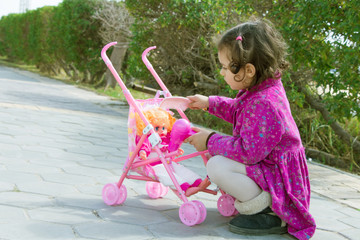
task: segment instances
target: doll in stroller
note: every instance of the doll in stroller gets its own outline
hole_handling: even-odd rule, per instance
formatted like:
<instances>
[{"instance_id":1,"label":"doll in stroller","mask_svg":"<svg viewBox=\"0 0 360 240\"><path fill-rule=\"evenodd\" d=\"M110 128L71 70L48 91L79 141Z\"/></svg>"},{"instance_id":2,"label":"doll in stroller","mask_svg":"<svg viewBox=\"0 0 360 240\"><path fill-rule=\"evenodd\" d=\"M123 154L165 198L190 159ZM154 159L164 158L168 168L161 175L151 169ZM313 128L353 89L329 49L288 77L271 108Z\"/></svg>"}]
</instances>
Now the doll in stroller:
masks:
<instances>
[{"instance_id":1,"label":"doll in stroller","mask_svg":"<svg viewBox=\"0 0 360 240\"><path fill-rule=\"evenodd\" d=\"M161 140L159 144L160 150L163 152L168 152L169 145L171 137L171 131L176 120L169 112L159 107L156 107L143 112L145 116L153 126L155 130L159 135ZM180 164L172 161L170 167L171 167L175 177L179 183L181 188L187 197L207 188L211 184L207 177L203 181L200 176L189 169ZM150 164L158 181L166 186L174 187L173 183L170 178L160 160ZM152 151L152 147L147 138L143 143L138 153L140 159L145 160L148 158L152 158L156 157L156 152ZM137 129L135 142L138 143L140 139L145 125L137 113L136 115L136 125ZM178 147L179 155L183 155L184 151ZM175 128L180 125L178 123Z\"/></svg>"}]
</instances>

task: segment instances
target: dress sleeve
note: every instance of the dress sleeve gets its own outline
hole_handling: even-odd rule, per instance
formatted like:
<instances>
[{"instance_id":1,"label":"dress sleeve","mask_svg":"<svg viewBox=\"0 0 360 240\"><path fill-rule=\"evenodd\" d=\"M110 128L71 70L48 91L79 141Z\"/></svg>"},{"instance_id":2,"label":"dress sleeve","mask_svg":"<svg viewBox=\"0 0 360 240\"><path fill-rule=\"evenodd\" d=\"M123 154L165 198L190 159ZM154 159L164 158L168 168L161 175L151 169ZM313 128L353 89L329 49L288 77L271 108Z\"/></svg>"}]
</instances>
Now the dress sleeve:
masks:
<instances>
[{"instance_id":1,"label":"dress sleeve","mask_svg":"<svg viewBox=\"0 0 360 240\"><path fill-rule=\"evenodd\" d=\"M218 117L228 122L233 123L234 104L237 100L236 98L234 99L226 97L218 96L209 96L209 113Z\"/></svg>"},{"instance_id":2,"label":"dress sleeve","mask_svg":"<svg viewBox=\"0 0 360 240\"><path fill-rule=\"evenodd\" d=\"M209 139L208 146L209 153L212 155L221 155L234 160L248 165L255 164L260 161L265 159L280 141L285 131L283 126L281 117L274 107L266 100L259 100L257 99L246 106L236 120L236 126L240 127L239 135L235 136L224 136L219 134L215 134Z\"/></svg>"}]
</instances>

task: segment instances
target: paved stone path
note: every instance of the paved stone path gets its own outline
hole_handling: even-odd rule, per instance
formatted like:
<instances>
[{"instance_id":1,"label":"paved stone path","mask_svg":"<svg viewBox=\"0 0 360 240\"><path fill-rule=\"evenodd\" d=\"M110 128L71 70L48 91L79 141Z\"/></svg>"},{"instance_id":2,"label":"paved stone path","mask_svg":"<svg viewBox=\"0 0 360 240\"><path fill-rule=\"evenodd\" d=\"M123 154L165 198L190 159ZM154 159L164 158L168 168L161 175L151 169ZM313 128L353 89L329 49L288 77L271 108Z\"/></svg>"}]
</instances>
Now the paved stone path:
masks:
<instances>
[{"instance_id":1,"label":"paved stone path","mask_svg":"<svg viewBox=\"0 0 360 240\"><path fill-rule=\"evenodd\" d=\"M200 225L188 227L181 223L178 212L181 202L173 193L168 193L163 199L150 199L146 194L144 182L126 179L124 183L128 190L128 198L122 206L107 206L102 202L101 191L104 184L118 181L127 153L127 122L128 110L127 103L112 101L108 97L100 96L88 91L28 72L11 68L0 66L0 240L22 239L177 239L293 239L290 235L252 236L233 235L227 228L228 218L223 217L218 213L216 205L219 196L201 193L190 198L202 201L207 209L207 219ZM314 239L360 239L360 181L359 177L317 164L309 162L309 168L312 186L311 211L318 225ZM205 170L199 158L183 161L183 164L205 176ZM195 152L191 145L183 145L186 153Z\"/></svg>"}]
</instances>

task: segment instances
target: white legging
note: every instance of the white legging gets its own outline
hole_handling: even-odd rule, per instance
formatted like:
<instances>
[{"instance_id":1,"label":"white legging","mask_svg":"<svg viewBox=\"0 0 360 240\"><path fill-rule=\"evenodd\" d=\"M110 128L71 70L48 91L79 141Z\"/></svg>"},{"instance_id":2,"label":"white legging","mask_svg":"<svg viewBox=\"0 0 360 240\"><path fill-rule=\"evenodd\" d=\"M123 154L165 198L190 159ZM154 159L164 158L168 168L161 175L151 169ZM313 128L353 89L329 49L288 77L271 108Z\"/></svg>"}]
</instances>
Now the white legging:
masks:
<instances>
[{"instance_id":1,"label":"white legging","mask_svg":"<svg viewBox=\"0 0 360 240\"><path fill-rule=\"evenodd\" d=\"M260 194L262 190L253 180L246 175L246 169L244 164L235 161L220 155L218 155L209 159L207 166L207 173L209 177L211 182L216 184L220 188L224 191L237 199L242 202L248 201L254 198Z\"/></svg>"}]
</instances>

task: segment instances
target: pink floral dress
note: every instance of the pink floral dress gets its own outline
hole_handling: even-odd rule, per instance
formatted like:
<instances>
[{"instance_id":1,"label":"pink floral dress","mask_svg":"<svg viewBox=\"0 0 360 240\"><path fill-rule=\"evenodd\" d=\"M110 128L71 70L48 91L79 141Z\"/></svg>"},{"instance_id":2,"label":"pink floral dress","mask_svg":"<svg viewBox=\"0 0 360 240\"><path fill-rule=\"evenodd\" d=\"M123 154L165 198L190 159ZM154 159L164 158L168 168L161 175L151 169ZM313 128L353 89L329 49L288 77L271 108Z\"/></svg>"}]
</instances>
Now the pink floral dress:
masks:
<instances>
[{"instance_id":1,"label":"pink floral dress","mask_svg":"<svg viewBox=\"0 0 360 240\"><path fill-rule=\"evenodd\" d=\"M310 196L310 184L305 153L297 126L291 114L290 106L280 79L268 79L251 91L241 90L235 99L217 96L209 96L209 113L233 124L233 136L227 136L215 134L209 139L208 150L211 155L221 155L242 163L246 165L247 175L252 179L265 191L269 192L272 197L272 209L280 218L288 224L288 232L299 239L308 239L314 234L316 227L315 221L309 212Z\"/></svg>"}]
</instances>

